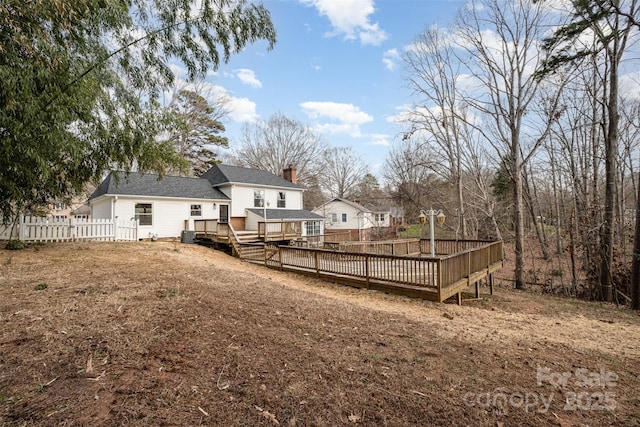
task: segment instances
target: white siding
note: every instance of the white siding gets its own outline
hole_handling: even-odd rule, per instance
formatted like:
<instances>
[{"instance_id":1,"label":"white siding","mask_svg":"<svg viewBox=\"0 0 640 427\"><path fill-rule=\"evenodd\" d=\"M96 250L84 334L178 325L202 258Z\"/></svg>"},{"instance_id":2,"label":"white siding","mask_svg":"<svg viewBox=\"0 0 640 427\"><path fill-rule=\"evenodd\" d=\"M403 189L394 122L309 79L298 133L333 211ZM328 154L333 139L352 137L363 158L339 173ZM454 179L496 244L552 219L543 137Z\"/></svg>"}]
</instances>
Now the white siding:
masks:
<instances>
[{"instance_id":1,"label":"white siding","mask_svg":"<svg viewBox=\"0 0 640 427\"><path fill-rule=\"evenodd\" d=\"M360 210L348 204L338 201L332 201L320 208L314 210L313 212L322 216L325 217L325 228L334 230L337 229L362 229L371 228L373 224L369 217L370 213L364 213ZM343 222L341 216L346 213L347 215L347 221ZM332 214L336 214L337 221L332 221Z\"/></svg>"},{"instance_id":2,"label":"white siding","mask_svg":"<svg viewBox=\"0 0 640 427\"><path fill-rule=\"evenodd\" d=\"M237 184L232 187L230 197L232 201L230 215L233 217L246 217L245 209L250 208L256 208L254 205L254 190L258 190L265 191L265 198L269 209L279 209L277 205L278 197L278 192L285 192L286 207L280 209L293 210L303 209L302 196L302 190L278 188L268 188L256 186L246 186Z\"/></svg>"},{"instance_id":3,"label":"white siding","mask_svg":"<svg viewBox=\"0 0 640 427\"><path fill-rule=\"evenodd\" d=\"M110 204L114 203L114 219L122 219L127 220L135 218L135 203L150 203L152 207L152 225L140 225L139 230L139 237L143 239L156 235L161 238L168 237L180 237L181 233L185 228L185 220L189 220L188 229L194 230L193 220L198 219L218 219L219 213L217 202L214 210L213 200L193 199L172 199L166 198L162 199L145 197L125 196L119 196L117 200L112 197L105 198L106 202L101 201L93 205L93 214L100 214L94 218L110 218ZM191 204L199 204L202 208L202 216L191 216Z\"/></svg>"},{"instance_id":4,"label":"white siding","mask_svg":"<svg viewBox=\"0 0 640 427\"><path fill-rule=\"evenodd\" d=\"M258 223L263 221L264 220L260 217L251 213L247 213L247 215L245 221L245 230L258 230Z\"/></svg>"},{"instance_id":5,"label":"white siding","mask_svg":"<svg viewBox=\"0 0 640 427\"><path fill-rule=\"evenodd\" d=\"M112 205L113 199L110 197L106 197L101 199L96 202L91 202L91 218L100 219L111 219L112 215L111 216Z\"/></svg>"},{"instance_id":6,"label":"white siding","mask_svg":"<svg viewBox=\"0 0 640 427\"><path fill-rule=\"evenodd\" d=\"M379 215L383 214L384 216L384 220L382 221L377 221L375 220L376 214L374 213L371 214L371 218L375 227L389 227L390 225L390 214L389 212L385 212L383 213L377 213L377 215Z\"/></svg>"}]
</instances>

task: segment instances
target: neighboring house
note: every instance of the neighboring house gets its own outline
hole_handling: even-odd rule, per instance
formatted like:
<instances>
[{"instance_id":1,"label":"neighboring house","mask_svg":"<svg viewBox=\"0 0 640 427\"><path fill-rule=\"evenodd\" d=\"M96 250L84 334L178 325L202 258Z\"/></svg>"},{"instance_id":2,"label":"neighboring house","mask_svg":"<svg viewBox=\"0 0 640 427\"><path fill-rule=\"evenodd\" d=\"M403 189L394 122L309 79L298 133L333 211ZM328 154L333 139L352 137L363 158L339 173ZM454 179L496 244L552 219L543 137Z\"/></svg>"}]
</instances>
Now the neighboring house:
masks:
<instances>
[{"instance_id":1,"label":"neighboring house","mask_svg":"<svg viewBox=\"0 0 640 427\"><path fill-rule=\"evenodd\" d=\"M90 207L83 201L74 200L69 205L63 202L61 203L54 203L49 206L49 216L55 221L66 221L73 219L87 220L90 216Z\"/></svg>"},{"instance_id":2,"label":"neighboring house","mask_svg":"<svg viewBox=\"0 0 640 427\"><path fill-rule=\"evenodd\" d=\"M111 172L89 198L92 219L135 219L139 221L139 238L164 237L179 237L182 230L193 229L193 219L220 219L218 212L223 212L222 206L230 207L230 200L226 195L211 186L208 181L200 178L165 176L161 179L155 174Z\"/></svg>"},{"instance_id":3,"label":"neighboring house","mask_svg":"<svg viewBox=\"0 0 640 427\"><path fill-rule=\"evenodd\" d=\"M350 231L353 240L364 241L380 239L387 237L391 226L391 208L382 206L367 206L341 198L334 198L313 210L313 212L324 217L325 221L325 229L327 233Z\"/></svg>"},{"instance_id":4,"label":"neighboring house","mask_svg":"<svg viewBox=\"0 0 640 427\"><path fill-rule=\"evenodd\" d=\"M165 176L161 179L156 174L124 173L111 173L89 198L92 218L118 218L139 220L141 238L154 237L178 237L184 229L194 230L194 219L213 219L221 223L230 223L236 231L258 230L258 224L264 221L265 213L268 222L285 221L299 225L301 236L323 234L323 217L303 209L303 189L297 185L295 168L289 167L284 172L284 178L262 170L215 164L200 178Z\"/></svg>"}]
</instances>

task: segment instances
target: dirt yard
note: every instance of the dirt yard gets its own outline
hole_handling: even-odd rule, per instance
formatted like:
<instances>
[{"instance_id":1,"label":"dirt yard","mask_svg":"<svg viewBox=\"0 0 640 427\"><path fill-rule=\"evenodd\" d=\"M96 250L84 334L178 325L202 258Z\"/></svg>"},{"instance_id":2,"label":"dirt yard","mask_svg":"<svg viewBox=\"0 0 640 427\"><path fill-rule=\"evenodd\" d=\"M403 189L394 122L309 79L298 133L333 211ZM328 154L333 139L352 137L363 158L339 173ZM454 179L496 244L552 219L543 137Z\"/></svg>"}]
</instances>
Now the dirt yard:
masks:
<instances>
[{"instance_id":1,"label":"dirt yard","mask_svg":"<svg viewBox=\"0 0 640 427\"><path fill-rule=\"evenodd\" d=\"M0 250L0 426L396 426L497 426L546 425L569 426L640 426L640 318L636 313L613 306L513 291L498 285L495 294L478 301L466 301L462 306L434 303L346 287L252 265L204 247L174 243L112 243L50 244L19 251Z\"/></svg>"}]
</instances>

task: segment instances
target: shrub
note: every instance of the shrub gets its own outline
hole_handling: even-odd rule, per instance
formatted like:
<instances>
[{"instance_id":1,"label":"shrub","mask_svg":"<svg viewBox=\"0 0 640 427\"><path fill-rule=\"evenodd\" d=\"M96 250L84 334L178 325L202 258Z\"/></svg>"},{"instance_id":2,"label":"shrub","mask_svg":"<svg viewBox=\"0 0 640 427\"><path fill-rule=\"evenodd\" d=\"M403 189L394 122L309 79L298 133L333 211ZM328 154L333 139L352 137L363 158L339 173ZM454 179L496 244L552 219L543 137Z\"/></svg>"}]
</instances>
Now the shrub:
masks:
<instances>
[{"instance_id":1,"label":"shrub","mask_svg":"<svg viewBox=\"0 0 640 427\"><path fill-rule=\"evenodd\" d=\"M25 248L25 247L24 243L20 240L16 239L12 240L9 240L6 244L5 248L8 250L21 250Z\"/></svg>"}]
</instances>

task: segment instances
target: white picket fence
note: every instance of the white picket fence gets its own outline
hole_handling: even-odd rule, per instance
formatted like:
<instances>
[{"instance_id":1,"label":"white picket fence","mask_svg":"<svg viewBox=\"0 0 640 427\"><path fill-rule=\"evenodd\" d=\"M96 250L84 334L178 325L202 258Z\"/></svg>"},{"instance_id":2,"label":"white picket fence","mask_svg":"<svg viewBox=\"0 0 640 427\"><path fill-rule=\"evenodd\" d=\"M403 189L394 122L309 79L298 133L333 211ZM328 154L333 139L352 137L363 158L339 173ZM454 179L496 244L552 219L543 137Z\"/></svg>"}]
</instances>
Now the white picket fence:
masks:
<instances>
[{"instance_id":1,"label":"white picket fence","mask_svg":"<svg viewBox=\"0 0 640 427\"><path fill-rule=\"evenodd\" d=\"M56 242L86 240L113 241L138 241L138 222L134 220L84 219L57 220L50 217L39 217L21 216L16 224L12 226L6 226L0 225L0 240L18 239L23 241L40 242Z\"/></svg>"}]
</instances>

